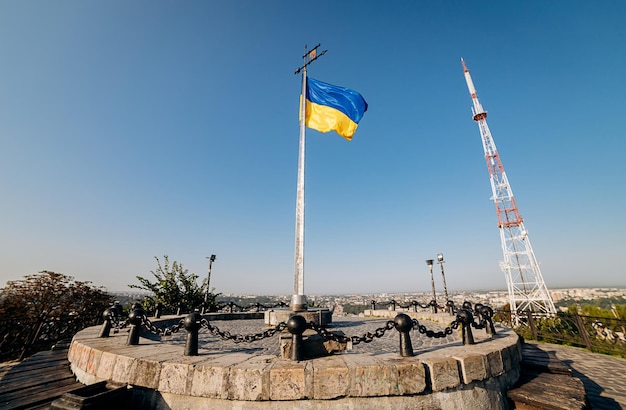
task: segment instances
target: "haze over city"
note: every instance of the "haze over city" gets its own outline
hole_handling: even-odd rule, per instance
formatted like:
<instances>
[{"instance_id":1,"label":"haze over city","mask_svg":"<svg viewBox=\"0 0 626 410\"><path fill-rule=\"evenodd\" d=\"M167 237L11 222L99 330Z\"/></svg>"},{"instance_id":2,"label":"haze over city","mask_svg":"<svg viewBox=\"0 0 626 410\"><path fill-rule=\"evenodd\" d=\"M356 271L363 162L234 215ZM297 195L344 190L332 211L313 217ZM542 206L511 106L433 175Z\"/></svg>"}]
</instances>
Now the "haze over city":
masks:
<instances>
[{"instance_id":1,"label":"haze over city","mask_svg":"<svg viewBox=\"0 0 626 410\"><path fill-rule=\"evenodd\" d=\"M558 2L492 3L442 2L382 2L190 1L182 3L143 0L131 2L0 2L0 187L3 197L0 206L0 284L48 269L120 291L157 267L153 258L167 255L204 279L208 264L206 257L216 254L210 285L222 293L289 294L293 291L295 200L299 129L297 109L302 77L292 73L301 65L305 44L329 51L310 66L310 77L359 91L370 105L350 143L336 134L307 130L306 183L305 291L310 294L342 294L428 291L431 282L425 260L444 252L448 290L506 289L506 281L498 266L502 253L484 155L460 61L464 57L476 87L548 288L626 286L623 264L626 198L625 127L626 3Z\"/></svg>"}]
</instances>

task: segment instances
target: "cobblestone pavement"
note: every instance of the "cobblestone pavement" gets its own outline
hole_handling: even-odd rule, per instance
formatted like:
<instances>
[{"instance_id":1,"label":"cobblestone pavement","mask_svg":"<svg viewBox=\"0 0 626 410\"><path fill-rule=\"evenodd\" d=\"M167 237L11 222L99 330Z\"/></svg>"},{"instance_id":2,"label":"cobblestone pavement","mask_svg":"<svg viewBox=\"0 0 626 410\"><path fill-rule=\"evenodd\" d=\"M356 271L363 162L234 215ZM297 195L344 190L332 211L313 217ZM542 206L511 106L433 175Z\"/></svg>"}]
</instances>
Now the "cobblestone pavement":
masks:
<instances>
[{"instance_id":1,"label":"cobblestone pavement","mask_svg":"<svg viewBox=\"0 0 626 410\"><path fill-rule=\"evenodd\" d=\"M399 333L394 329L386 330L385 327L389 319L348 317L334 317L333 322L329 327L329 331L341 331L348 337L356 336L361 337L368 332L374 334L377 329L385 329L384 335L380 338L376 337L369 343L362 342L354 345L346 354L356 354L361 353L378 354L399 352ZM210 333L207 329L202 328L199 333L199 348L203 349L233 352L244 352L252 354L263 354L280 355L278 334L258 341L235 343L230 340L224 340ZM212 321L209 323L223 332L228 332L233 335L253 335L269 329L261 318L252 320ZM439 346L457 344L461 344L460 330L454 330L452 334L442 338L430 338L414 330L409 333L415 354L433 349ZM186 332L182 329L177 334L161 338L164 343L184 343ZM439 323L423 320L419 322L429 330L442 331L447 327ZM287 330L283 331L288 334Z\"/></svg>"},{"instance_id":2,"label":"cobblestone pavement","mask_svg":"<svg viewBox=\"0 0 626 410\"><path fill-rule=\"evenodd\" d=\"M541 350L554 352L559 359L572 368L574 376L579 378L583 383L592 409L621 409L626 408L626 359L597 353L592 353L585 349L553 344L530 341L526 343L536 344Z\"/></svg>"}]
</instances>

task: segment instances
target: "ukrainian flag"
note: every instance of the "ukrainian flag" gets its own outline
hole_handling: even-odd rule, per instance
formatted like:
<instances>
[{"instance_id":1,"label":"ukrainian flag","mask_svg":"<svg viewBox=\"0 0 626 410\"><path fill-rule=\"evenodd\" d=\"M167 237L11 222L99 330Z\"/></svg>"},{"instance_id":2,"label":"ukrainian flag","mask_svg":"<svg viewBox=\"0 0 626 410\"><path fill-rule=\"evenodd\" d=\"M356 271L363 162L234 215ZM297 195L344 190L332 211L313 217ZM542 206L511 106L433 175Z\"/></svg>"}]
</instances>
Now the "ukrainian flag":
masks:
<instances>
[{"instance_id":1,"label":"ukrainian flag","mask_svg":"<svg viewBox=\"0 0 626 410\"><path fill-rule=\"evenodd\" d=\"M348 140L351 140L364 113L368 109L368 104L358 92L347 88L336 86L319 81L312 78L307 78L305 115L306 117L306 126L321 132L328 132L333 130Z\"/></svg>"}]
</instances>

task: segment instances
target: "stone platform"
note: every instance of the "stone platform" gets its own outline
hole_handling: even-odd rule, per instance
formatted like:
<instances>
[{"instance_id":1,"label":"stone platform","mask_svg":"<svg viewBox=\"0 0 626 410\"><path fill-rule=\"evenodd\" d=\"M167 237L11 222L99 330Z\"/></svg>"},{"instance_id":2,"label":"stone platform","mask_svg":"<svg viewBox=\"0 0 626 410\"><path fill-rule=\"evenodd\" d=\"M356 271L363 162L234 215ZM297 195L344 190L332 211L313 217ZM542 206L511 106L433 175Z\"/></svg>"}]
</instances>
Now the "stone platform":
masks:
<instances>
[{"instance_id":1,"label":"stone platform","mask_svg":"<svg viewBox=\"0 0 626 410\"><path fill-rule=\"evenodd\" d=\"M483 331L474 331L476 345L462 346L457 333L441 339L431 339L412 330L411 337L415 355L411 357L399 356L399 334L394 328L370 343L358 343L352 350L335 355L298 362L280 358L278 336L256 342L236 344L219 339L204 330L200 332L199 356L183 356L185 331L163 338L144 333L138 346L126 346L127 333L114 334L108 338L98 338L99 327L92 327L79 332L73 340L68 355L72 370L80 381L86 384L107 380L131 385L134 408L140 408L285 409L307 409L350 408L370 409L389 408L402 409L425 408L507 408L505 392L519 377L521 353L519 338L512 331L500 328L494 339L488 339ZM332 330L342 330L347 336L360 335L384 327L388 319L339 318L333 322ZM212 325L235 334L254 334L265 329L262 319L223 322L211 321ZM419 321L436 332L446 326L433 322Z\"/></svg>"},{"instance_id":2,"label":"stone platform","mask_svg":"<svg viewBox=\"0 0 626 410\"><path fill-rule=\"evenodd\" d=\"M332 323L332 311L327 308L313 308L303 311L299 311L295 312L287 309L274 309L264 312L264 316L265 324L269 326L275 326L279 323L288 321L290 317L296 314L306 318L307 323L312 322L320 326L326 326Z\"/></svg>"}]
</instances>

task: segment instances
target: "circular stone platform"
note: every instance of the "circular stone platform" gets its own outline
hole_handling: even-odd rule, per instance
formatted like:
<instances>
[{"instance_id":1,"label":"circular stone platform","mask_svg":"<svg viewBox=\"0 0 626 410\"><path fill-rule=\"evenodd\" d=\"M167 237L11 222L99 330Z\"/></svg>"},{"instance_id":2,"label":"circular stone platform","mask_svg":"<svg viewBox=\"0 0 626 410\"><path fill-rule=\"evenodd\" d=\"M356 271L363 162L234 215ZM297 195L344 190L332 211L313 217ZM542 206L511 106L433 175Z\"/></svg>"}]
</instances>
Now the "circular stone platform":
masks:
<instances>
[{"instance_id":1,"label":"circular stone platform","mask_svg":"<svg viewBox=\"0 0 626 410\"><path fill-rule=\"evenodd\" d=\"M149 408L274 409L313 409L346 408L372 409L387 408L403 409L424 408L506 408L506 390L518 380L521 351L519 339L514 332L500 328L494 339L487 339L484 331L474 331L475 345L463 346L456 334L444 339L430 339L414 331L410 333L416 356L402 358L399 353L399 336L396 330L387 331L383 338L356 345L352 350L325 357L297 362L279 357L277 336L257 342L236 344L216 338L204 330L200 331L199 356L183 356L185 331L161 339L145 332L138 346L126 346L127 333L112 334L110 338L98 338L99 326L80 331L73 339L68 356L73 371L81 383L90 384L105 380L127 384L132 388L133 408ZM363 329L372 332L385 324L387 319L337 318L331 330L341 330L348 336L364 334ZM210 323L234 334L251 334L266 329L261 319ZM440 330L443 325L422 321L429 329ZM171 323L172 318L163 318L164 323ZM158 319L152 322L159 327ZM245 331L255 327L255 332Z\"/></svg>"},{"instance_id":2,"label":"circular stone platform","mask_svg":"<svg viewBox=\"0 0 626 410\"><path fill-rule=\"evenodd\" d=\"M264 320L266 325L271 326L275 326L282 322L287 322L291 316L296 315L303 316L308 323L312 322L320 326L326 326L332 323L332 311L327 308L310 308L310 309L295 312L287 309L272 309L264 312Z\"/></svg>"}]
</instances>

